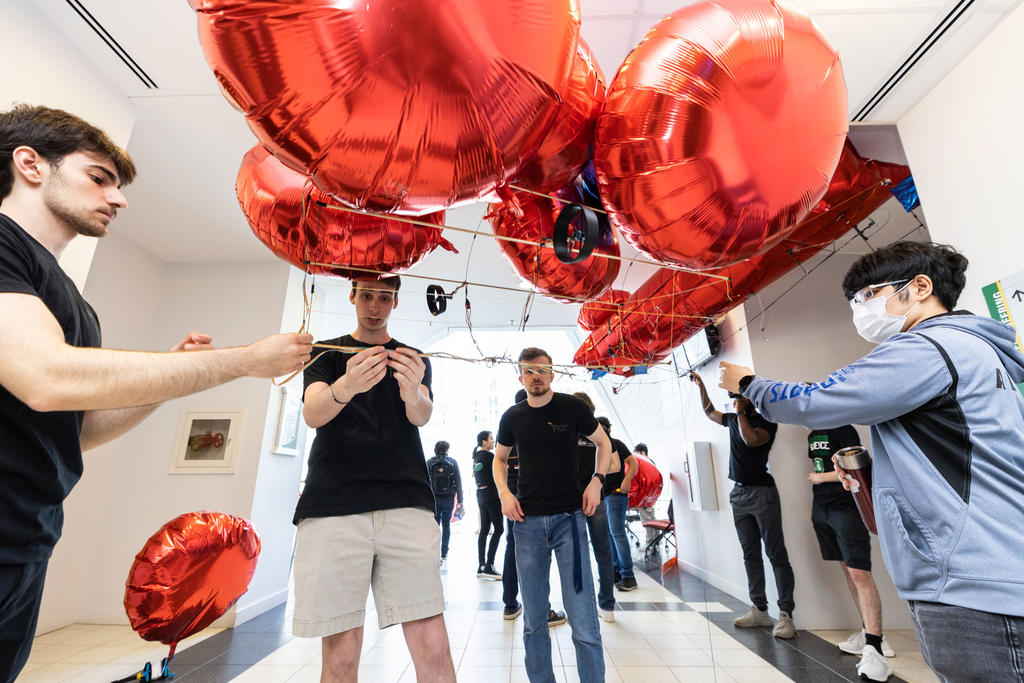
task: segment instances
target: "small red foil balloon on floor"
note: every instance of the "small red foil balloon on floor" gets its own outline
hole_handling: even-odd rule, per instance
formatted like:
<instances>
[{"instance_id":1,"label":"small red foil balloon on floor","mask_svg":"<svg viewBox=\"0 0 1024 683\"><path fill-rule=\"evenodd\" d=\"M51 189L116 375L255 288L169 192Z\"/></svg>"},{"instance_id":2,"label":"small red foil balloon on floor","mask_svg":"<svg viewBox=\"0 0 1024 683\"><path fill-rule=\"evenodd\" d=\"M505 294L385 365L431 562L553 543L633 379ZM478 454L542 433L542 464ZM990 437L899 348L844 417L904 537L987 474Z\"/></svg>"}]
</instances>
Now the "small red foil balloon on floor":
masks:
<instances>
[{"instance_id":1,"label":"small red foil balloon on floor","mask_svg":"<svg viewBox=\"0 0 1024 683\"><path fill-rule=\"evenodd\" d=\"M226 612L246 590L255 571L260 549L260 540L249 521L243 518L217 512L204 511L183 514L167 523L149 539L135 558L127 579L124 605L133 629L145 640L161 642L171 647L171 658L178 642L202 630Z\"/></svg>"},{"instance_id":2,"label":"small red foil balloon on floor","mask_svg":"<svg viewBox=\"0 0 1024 683\"><path fill-rule=\"evenodd\" d=\"M731 265L765 250L783 239L821 198L836 167L848 127L846 89L838 55L807 15L779 0L722 0L688 5L657 23L627 58L610 85L598 123L594 158L601 196L612 221L627 242L665 264L704 269Z\"/></svg>"},{"instance_id":3,"label":"small red foil balloon on floor","mask_svg":"<svg viewBox=\"0 0 1024 683\"><path fill-rule=\"evenodd\" d=\"M634 454L638 464L638 470L631 483L628 498L628 506L632 508L639 507L652 507L660 496L663 486L663 477L655 464L645 456Z\"/></svg>"},{"instance_id":4,"label":"small red foil balloon on floor","mask_svg":"<svg viewBox=\"0 0 1024 683\"><path fill-rule=\"evenodd\" d=\"M539 192L550 192L565 186L575 179L592 156L592 146L596 123L605 95L605 77L588 45L580 38L577 53L563 102L539 149L524 165L516 176L515 183Z\"/></svg>"},{"instance_id":5,"label":"small red foil balloon on floor","mask_svg":"<svg viewBox=\"0 0 1024 683\"><path fill-rule=\"evenodd\" d=\"M487 196L509 181L539 145L561 105L576 50L580 21L578 0L375 0L369 1L299 0L256 2L249 0L188 0L198 15L200 45L227 99L245 115L251 129L276 157L348 205L380 212L420 215Z\"/></svg>"},{"instance_id":6,"label":"small red foil balloon on floor","mask_svg":"<svg viewBox=\"0 0 1024 683\"><path fill-rule=\"evenodd\" d=\"M619 256L618 242L608 223L603 223L606 231L590 256L581 262L569 264L559 260L550 244L542 247L536 243L552 239L555 222L560 212L569 202L583 204L582 193L574 184L551 193L555 199L523 192L514 192L514 199L522 209L523 216L517 216L510 203L491 204L488 215L495 235L526 240L531 244L499 239L495 240L503 254L519 275L545 296L569 303L578 303L580 299L589 299L602 295L610 286L619 272L620 260L597 256L603 254Z\"/></svg>"},{"instance_id":7,"label":"small red foil balloon on floor","mask_svg":"<svg viewBox=\"0 0 1024 683\"><path fill-rule=\"evenodd\" d=\"M319 190L303 176L286 167L258 144L243 157L236 183L236 195L254 234L279 257L308 272L323 273L352 278L372 278L379 272L396 273L405 271L439 246L454 252L456 248L441 236L441 230L356 212L329 208L338 205L334 199ZM414 219L443 226L445 216L443 211ZM306 212L303 218L303 199L306 203Z\"/></svg>"},{"instance_id":8,"label":"small red foil balloon on floor","mask_svg":"<svg viewBox=\"0 0 1024 683\"><path fill-rule=\"evenodd\" d=\"M610 289L601 296L583 305L578 317L578 326L587 331L595 330L603 324L614 314L619 312L623 303L629 298L630 293L624 290L616 289Z\"/></svg>"}]
</instances>

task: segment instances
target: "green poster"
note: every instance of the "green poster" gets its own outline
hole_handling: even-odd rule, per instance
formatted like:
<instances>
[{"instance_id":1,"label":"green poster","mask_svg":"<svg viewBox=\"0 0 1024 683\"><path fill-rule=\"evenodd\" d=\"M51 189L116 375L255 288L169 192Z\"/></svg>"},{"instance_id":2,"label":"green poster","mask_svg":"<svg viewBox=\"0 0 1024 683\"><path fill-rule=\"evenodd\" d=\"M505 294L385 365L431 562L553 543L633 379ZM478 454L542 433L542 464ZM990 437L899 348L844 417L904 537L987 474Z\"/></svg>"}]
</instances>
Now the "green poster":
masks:
<instances>
[{"instance_id":1,"label":"green poster","mask_svg":"<svg viewBox=\"0 0 1024 683\"><path fill-rule=\"evenodd\" d=\"M1024 349L1021 343L1021 329L1019 324L1024 324L1024 271L1009 277L1001 279L982 288L983 294L991 317L1013 327L1016 332L1016 347L1019 351ZM1017 384L1018 387L1024 395L1024 384Z\"/></svg>"}]
</instances>

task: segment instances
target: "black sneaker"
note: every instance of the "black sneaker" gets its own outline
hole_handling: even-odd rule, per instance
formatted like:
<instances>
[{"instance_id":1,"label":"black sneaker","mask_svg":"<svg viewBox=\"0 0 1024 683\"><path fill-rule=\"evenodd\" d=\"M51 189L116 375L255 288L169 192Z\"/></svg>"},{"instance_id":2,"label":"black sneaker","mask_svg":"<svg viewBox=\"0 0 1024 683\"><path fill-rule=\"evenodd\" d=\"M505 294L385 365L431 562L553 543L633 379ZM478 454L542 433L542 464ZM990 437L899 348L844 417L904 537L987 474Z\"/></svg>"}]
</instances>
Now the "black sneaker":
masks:
<instances>
[{"instance_id":1,"label":"black sneaker","mask_svg":"<svg viewBox=\"0 0 1024 683\"><path fill-rule=\"evenodd\" d=\"M621 582L622 578L621 574L617 571L615 571L614 574L613 580L613 584L618 584Z\"/></svg>"},{"instance_id":2,"label":"black sneaker","mask_svg":"<svg viewBox=\"0 0 1024 683\"><path fill-rule=\"evenodd\" d=\"M517 603L515 607L511 608L505 607L503 615L505 620L513 620L521 614L523 609L521 604Z\"/></svg>"},{"instance_id":3,"label":"black sneaker","mask_svg":"<svg viewBox=\"0 0 1024 683\"><path fill-rule=\"evenodd\" d=\"M638 585L634 577L626 577L621 580L617 585L616 583L616 588L621 591L632 591L637 589Z\"/></svg>"},{"instance_id":4,"label":"black sneaker","mask_svg":"<svg viewBox=\"0 0 1024 683\"><path fill-rule=\"evenodd\" d=\"M492 580L501 580L502 576L492 567L494 566L487 564L489 565L484 565L479 568L477 574L477 578Z\"/></svg>"},{"instance_id":5,"label":"black sneaker","mask_svg":"<svg viewBox=\"0 0 1024 683\"><path fill-rule=\"evenodd\" d=\"M549 613L548 622L548 627L555 627L566 623L567 619L564 612L551 609Z\"/></svg>"}]
</instances>

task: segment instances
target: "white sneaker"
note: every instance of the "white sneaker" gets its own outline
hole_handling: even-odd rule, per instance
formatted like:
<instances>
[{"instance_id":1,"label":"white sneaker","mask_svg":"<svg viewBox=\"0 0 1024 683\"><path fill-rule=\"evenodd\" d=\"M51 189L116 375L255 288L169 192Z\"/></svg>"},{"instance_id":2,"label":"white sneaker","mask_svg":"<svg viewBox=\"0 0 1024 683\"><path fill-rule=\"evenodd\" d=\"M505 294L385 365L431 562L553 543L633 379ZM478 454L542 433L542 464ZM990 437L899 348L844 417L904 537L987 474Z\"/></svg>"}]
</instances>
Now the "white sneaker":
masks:
<instances>
[{"instance_id":1,"label":"white sneaker","mask_svg":"<svg viewBox=\"0 0 1024 683\"><path fill-rule=\"evenodd\" d=\"M857 655L862 654L866 641L865 631L862 629L861 631L851 634L847 639L835 644L844 652ZM883 634L882 647L882 653L887 657L895 657L895 653Z\"/></svg>"},{"instance_id":2,"label":"white sneaker","mask_svg":"<svg viewBox=\"0 0 1024 683\"><path fill-rule=\"evenodd\" d=\"M735 627L744 628L748 628L766 626L772 626L773 623L767 611L763 611L752 605L749 611L740 617L736 618L733 622Z\"/></svg>"},{"instance_id":3,"label":"white sneaker","mask_svg":"<svg viewBox=\"0 0 1024 683\"><path fill-rule=\"evenodd\" d=\"M893 667L874 647L865 645L862 652L861 659L857 667L857 672L862 679L881 682L887 681L893 672Z\"/></svg>"},{"instance_id":4,"label":"white sneaker","mask_svg":"<svg viewBox=\"0 0 1024 683\"><path fill-rule=\"evenodd\" d=\"M601 619L607 623L615 623L614 611L610 609L608 610L599 607L598 611Z\"/></svg>"}]
</instances>

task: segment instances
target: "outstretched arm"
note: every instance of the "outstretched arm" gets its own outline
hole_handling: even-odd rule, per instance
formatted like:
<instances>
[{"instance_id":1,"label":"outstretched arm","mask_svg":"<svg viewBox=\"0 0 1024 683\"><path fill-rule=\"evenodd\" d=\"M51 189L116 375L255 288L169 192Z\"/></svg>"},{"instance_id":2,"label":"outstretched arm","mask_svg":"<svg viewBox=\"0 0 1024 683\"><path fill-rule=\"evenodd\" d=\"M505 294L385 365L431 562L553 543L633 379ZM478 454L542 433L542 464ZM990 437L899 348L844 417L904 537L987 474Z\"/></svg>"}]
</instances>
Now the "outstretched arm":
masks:
<instances>
[{"instance_id":1,"label":"outstretched arm","mask_svg":"<svg viewBox=\"0 0 1024 683\"><path fill-rule=\"evenodd\" d=\"M691 372L689 377L692 382L697 385L699 392L703 410L706 416L712 421L719 425L723 425L722 413L715 409L708 395L707 391L699 374L695 372Z\"/></svg>"},{"instance_id":2,"label":"outstretched arm","mask_svg":"<svg viewBox=\"0 0 1024 683\"><path fill-rule=\"evenodd\" d=\"M40 299L31 294L0 293L0 384L34 411L86 411L145 406L198 392L244 376L271 378L297 370L310 358L312 338L309 334L277 334L246 346L213 350L202 353L151 353L75 347L66 344L59 324Z\"/></svg>"}]
</instances>

